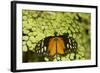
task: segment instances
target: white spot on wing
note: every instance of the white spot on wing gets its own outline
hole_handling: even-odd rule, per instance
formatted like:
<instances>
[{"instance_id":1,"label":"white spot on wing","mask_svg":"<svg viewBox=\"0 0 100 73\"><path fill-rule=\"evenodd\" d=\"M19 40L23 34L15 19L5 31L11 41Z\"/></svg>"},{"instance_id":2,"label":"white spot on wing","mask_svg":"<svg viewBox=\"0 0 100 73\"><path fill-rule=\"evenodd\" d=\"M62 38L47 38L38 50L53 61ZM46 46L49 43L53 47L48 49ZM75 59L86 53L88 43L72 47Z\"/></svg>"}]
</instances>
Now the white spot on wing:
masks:
<instances>
[{"instance_id":1,"label":"white spot on wing","mask_svg":"<svg viewBox=\"0 0 100 73\"><path fill-rule=\"evenodd\" d=\"M45 45L44 49L46 52L47 49Z\"/></svg>"}]
</instances>

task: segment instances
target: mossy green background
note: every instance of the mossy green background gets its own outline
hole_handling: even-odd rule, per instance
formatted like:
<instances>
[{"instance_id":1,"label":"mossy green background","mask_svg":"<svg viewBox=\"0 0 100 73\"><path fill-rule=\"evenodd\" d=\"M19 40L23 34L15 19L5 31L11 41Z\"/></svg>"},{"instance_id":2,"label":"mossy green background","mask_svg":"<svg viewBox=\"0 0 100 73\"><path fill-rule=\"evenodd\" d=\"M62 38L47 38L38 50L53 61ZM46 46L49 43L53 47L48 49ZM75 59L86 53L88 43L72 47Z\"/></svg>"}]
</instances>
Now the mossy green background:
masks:
<instances>
[{"instance_id":1,"label":"mossy green background","mask_svg":"<svg viewBox=\"0 0 100 73\"><path fill-rule=\"evenodd\" d=\"M78 53L77 53L75 61L76 60L84 60L91 59L91 29L90 30L91 24L91 15L90 13L74 12L65 12L49 11L43 11L27 10L22 10L22 49L23 57L23 61L24 63L27 59L27 62L36 62L47 61L47 62L49 61L48 57L43 57L45 56L41 57L40 55L38 58L36 54L34 54L34 49L37 43L37 42L46 37L50 36L54 36L54 32L57 31L58 35L63 35L63 33L69 33L69 36L74 38L78 44L77 50L78 48ZM75 53L70 53L60 59L63 61L71 61L72 58L73 60L74 54ZM56 59L52 60L55 61L56 61ZM59 60L59 57L58 58Z\"/></svg>"}]
</instances>

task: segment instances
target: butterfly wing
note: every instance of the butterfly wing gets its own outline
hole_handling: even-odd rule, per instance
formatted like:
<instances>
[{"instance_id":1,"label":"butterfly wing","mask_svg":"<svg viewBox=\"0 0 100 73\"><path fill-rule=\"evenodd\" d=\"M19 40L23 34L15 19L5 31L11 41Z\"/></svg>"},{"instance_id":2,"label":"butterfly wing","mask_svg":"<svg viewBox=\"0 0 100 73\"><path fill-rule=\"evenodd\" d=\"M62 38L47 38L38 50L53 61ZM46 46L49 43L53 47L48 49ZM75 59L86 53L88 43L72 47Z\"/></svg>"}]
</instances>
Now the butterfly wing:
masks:
<instances>
[{"instance_id":1,"label":"butterfly wing","mask_svg":"<svg viewBox=\"0 0 100 73\"><path fill-rule=\"evenodd\" d=\"M72 37L62 35L60 36L56 36L58 37L53 36L47 37L43 39L38 42L35 48L35 53L39 55L52 57L57 54L62 55L66 55L70 53L75 53L76 55L77 51L77 45L78 45L75 39Z\"/></svg>"},{"instance_id":2,"label":"butterfly wing","mask_svg":"<svg viewBox=\"0 0 100 73\"><path fill-rule=\"evenodd\" d=\"M65 46L64 45L64 41L62 37L53 37L49 39L48 48L49 56L53 56L57 54L64 54L64 50Z\"/></svg>"},{"instance_id":3,"label":"butterfly wing","mask_svg":"<svg viewBox=\"0 0 100 73\"><path fill-rule=\"evenodd\" d=\"M35 47L35 53L39 55L43 55L47 56L48 54L48 48L47 50L48 46L47 48L50 37L47 37L39 41Z\"/></svg>"},{"instance_id":4,"label":"butterfly wing","mask_svg":"<svg viewBox=\"0 0 100 73\"><path fill-rule=\"evenodd\" d=\"M56 44L55 37L54 39L53 37L49 39L48 46L48 50L49 56L54 56L56 53Z\"/></svg>"},{"instance_id":5,"label":"butterfly wing","mask_svg":"<svg viewBox=\"0 0 100 73\"><path fill-rule=\"evenodd\" d=\"M64 54L65 44L64 46L64 41L62 37L58 37L57 44L57 52L58 54L63 55Z\"/></svg>"},{"instance_id":6,"label":"butterfly wing","mask_svg":"<svg viewBox=\"0 0 100 73\"><path fill-rule=\"evenodd\" d=\"M73 37L65 37L64 35L63 39L64 37L65 48L66 46L65 51L65 53L77 53L77 47L78 45L76 41Z\"/></svg>"}]
</instances>

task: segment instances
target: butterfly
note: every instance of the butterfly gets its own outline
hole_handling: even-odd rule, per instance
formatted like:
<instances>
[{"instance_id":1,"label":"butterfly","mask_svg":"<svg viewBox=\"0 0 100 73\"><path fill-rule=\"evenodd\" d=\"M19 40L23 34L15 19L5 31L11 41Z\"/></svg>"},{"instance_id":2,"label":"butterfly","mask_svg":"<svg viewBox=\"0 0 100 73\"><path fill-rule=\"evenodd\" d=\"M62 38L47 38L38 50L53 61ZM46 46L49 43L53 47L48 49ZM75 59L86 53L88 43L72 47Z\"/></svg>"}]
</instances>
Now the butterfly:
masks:
<instances>
[{"instance_id":1,"label":"butterfly","mask_svg":"<svg viewBox=\"0 0 100 73\"><path fill-rule=\"evenodd\" d=\"M49 36L39 41L35 47L35 53L39 55L47 56L52 57L59 55L63 56L69 53L75 53L76 55L77 51L77 47L78 45L76 41L73 37L69 37L69 34L67 33L65 33L62 35L57 36L57 32L53 33L56 35L54 36Z\"/></svg>"}]
</instances>

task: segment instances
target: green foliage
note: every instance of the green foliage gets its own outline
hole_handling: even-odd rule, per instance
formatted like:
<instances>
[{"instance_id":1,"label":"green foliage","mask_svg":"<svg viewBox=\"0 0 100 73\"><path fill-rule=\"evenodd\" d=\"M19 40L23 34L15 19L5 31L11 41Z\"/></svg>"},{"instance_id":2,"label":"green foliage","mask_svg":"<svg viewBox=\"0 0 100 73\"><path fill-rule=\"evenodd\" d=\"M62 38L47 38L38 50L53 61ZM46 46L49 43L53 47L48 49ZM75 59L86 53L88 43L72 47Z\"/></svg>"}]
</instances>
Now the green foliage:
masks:
<instances>
[{"instance_id":1,"label":"green foliage","mask_svg":"<svg viewBox=\"0 0 100 73\"><path fill-rule=\"evenodd\" d=\"M37 11L27 10L23 10L22 13L22 24L23 28L22 30L23 36L22 34L23 41L22 39L23 44L23 62L25 58L26 61L26 58L25 57L26 56L27 57L26 55L25 52L27 52L31 51L31 53L32 54L28 53L29 56L28 57L31 56L31 58L27 61L29 62L42 61L39 59L38 61L38 58L40 58L44 61L49 61L49 58L47 57L37 57L36 59L32 53L33 51L34 53L34 49L37 42L46 37L50 36L54 36L54 34L55 30L58 34L56 35L63 35L65 33L69 33L69 36L74 38L77 41L78 45L76 57L76 60L84 60L92 58L90 57L91 53L90 50L91 52L90 45L91 47L90 42L90 26L91 18L91 14L87 13L70 12L61 12L45 11ZM66 54L68 55L61 57L61 61L69 61L74 59L75 54L73 53L69 54ZM56 61L56 58L55 58L51 61ZM59 56L58 59L60 60ZM25 55L24 57L24 55L24 53Z\"/></svg>"}]
</instances>

